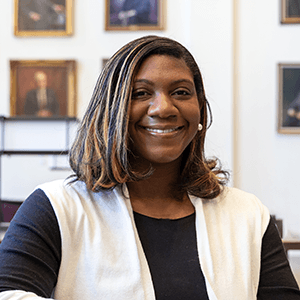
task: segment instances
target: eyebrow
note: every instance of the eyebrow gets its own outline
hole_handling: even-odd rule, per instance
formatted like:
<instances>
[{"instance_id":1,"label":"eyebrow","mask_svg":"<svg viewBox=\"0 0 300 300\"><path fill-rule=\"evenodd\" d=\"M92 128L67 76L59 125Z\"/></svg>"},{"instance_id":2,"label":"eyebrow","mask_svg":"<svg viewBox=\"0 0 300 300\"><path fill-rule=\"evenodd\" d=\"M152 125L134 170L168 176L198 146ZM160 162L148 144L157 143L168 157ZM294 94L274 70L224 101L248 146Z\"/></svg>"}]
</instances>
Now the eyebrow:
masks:
<instances>
[{"instance_id":1,"label":"eyebrow","mask_svg":"<svg viewBox=\"0 0 300 300\"><path fill-rule=\"evenodd\" d=\"M188 79L178 79L180 80L176 80L171 83L173 84L177 84L185 82L190 84L194 84L194 82ZM138 79L136 80L132 83L135 83L133 84L142 82L152 85L155 83L151 81L146 79Z\"/></svg>"}]
</instances>

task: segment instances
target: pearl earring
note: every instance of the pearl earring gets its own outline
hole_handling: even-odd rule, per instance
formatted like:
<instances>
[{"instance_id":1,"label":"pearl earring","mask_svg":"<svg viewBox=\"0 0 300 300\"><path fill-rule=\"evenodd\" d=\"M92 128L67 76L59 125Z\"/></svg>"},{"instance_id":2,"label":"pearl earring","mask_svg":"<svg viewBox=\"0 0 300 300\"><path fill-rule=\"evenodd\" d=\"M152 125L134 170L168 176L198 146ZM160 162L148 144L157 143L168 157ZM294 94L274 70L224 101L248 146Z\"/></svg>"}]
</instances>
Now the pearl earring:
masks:
<instances>
[{"instance_id":1,"label":"pearl earring","mask_svg":"<svg viewBox=\"0 0 300 300\"><path fill-rule=\"evenodd\" d=\"M203 128L202 124L198 124L198 131L201 131Z\"/></svg>"}]
</instances>

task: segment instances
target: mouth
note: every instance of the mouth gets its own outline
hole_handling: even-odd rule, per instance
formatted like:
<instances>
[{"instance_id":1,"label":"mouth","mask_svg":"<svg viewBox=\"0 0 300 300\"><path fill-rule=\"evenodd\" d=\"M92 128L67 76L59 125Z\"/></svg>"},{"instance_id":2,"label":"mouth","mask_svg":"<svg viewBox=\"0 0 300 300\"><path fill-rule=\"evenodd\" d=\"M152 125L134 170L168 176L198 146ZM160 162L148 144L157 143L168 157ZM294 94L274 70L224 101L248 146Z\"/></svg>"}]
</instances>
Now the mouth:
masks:
<instances>
[{"instance_id":1,"label":"mouth","mask_svg":"<svg viewBox=\"0 0 300 300\"><path fill-rule=\"evenodd\" d=\"M144 127L142 127L146 130L151 133L164 134L176 132L182 129L184 127L182 126L178 126L176 127L163 129L159 128Z\"/></svg>"}]
</instances>

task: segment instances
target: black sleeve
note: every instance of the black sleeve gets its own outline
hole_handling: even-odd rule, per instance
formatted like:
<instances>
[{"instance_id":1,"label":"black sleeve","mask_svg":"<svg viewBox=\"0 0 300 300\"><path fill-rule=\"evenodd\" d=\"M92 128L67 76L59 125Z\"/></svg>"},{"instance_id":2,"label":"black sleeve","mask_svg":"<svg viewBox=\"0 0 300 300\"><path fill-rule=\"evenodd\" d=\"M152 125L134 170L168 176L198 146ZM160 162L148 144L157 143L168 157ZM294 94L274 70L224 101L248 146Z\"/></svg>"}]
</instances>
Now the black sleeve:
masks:
<instances>
[{"instance_id":1,"label":"black sleeve","mask_svg":"<svg viewBox=\"0 0 300 300\"><path fill-rule=\"evenodd\" d=\"M0 245L0 291L13 290L21 290L33 292L39 296L49 298L56 284L61 258L61 239L60 232L57 220L51 204L49 200L42 190L38 189L31 194L26 201L22 204L11 222L3 240Z\"/></svg>"},{"instance_id":2,"label":"black sleeve","mask_svg":"<svg viewBox=\"0 0 300 300\"><path fill-rule=\"evenodd\" d=\"M261 261L260 279L257 297L258 300L300 300L300 292L296 281L293 275L278 231L273 219L271 218L267 229L262 240Z\"/></svg>"}]
</instances>

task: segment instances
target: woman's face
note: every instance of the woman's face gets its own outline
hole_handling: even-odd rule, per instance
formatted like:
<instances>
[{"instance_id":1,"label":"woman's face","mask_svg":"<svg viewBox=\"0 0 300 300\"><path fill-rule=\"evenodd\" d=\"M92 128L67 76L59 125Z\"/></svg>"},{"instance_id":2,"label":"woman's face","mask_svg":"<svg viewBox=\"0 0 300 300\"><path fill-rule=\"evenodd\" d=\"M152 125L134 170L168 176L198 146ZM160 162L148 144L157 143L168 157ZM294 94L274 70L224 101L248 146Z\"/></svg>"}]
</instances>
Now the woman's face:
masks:
<instances>
[{"instance_id":1,"label":"woman's face","mask_svg":"<svg viewBox=\"0 0 300 300\"><path fill-rule=\"evenodd\" d=\"M168 55L154 55L149 57L143 62L134 79L130 110L129 131L129 142L130 148L137 157L137 162L150 162L153 164L158 164L174 162L181 158L182 154L196 134L200 118L200 109L193 78L190 70L184 61Z\"/></svg>"}]
</instances>

